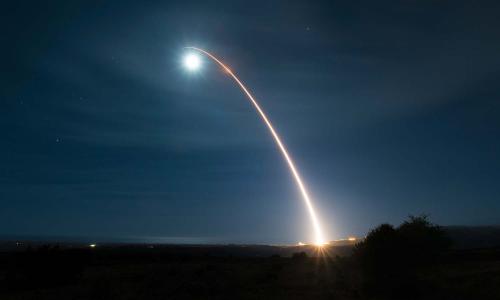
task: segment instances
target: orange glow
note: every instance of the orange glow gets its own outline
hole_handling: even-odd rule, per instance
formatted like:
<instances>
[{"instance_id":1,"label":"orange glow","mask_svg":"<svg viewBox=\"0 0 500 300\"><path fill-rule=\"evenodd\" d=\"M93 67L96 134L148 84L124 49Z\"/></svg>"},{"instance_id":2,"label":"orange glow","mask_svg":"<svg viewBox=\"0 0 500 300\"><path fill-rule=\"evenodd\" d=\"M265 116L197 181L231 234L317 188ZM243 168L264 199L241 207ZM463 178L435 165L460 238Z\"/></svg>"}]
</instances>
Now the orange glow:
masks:
<instances>
[{"instance_id":1,"label":"orange glow","mask_svg":"<svg viewBox=\"0 0 500 300\"><path fill-rule=\"evenodd\" d=\"M348 241L356 241L357 240L356 237L350 237L349 236Z\"/></svg>"},{"instance_id":2,"label":"orange glow","mask_svg":"<svg viewBox=\"0 0 500 300\"><path fill-rule=\"evenodd\" d=\"M329 244L328 242L325 242L321 243L315 243L314 246L321 248L321 247L328 246Z\"/></svg>"},{"instance_id":3,"label":"orange glow","mask_svg":"<svg viewBox=\"0 0 500 300\"><path fill-rule=\"evenodd\" d=\"M272 124L260 106L246 87L232 71L220 60L210 53L202 49L194 47L186 47L187 49L191 49L202 53L206 55L214 61L220 66L232 77L249 99L267 126L287 163L301 193L310 216L315 236L315 245L323 245L325 242L321 228L313 206L306 189L290 155L275 130Z\"/></svg>"}]
</instances>

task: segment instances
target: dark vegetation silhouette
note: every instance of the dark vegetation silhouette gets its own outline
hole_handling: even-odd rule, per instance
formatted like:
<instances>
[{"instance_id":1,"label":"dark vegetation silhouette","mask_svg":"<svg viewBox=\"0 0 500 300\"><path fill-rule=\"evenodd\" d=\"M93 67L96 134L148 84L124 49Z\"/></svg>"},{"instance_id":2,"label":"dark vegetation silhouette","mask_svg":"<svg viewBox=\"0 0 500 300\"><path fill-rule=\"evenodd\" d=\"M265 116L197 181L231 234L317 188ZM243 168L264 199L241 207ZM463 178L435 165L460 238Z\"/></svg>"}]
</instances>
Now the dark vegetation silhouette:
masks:
<instances>
[{"instance_id":1,"label":"dark vegetation silhouette","mask_svg":"<svg viewBox=\"0 0 500 300\"><path fill-rule=\"evenodd\" d=\"M205 299L437 299L500 299L500 249L495 248L463 250L450 247L451 242L443 228L431 223L426 216L411 216L399 226L382 224L371 230L365 238L355 245L318 248L306 246L289 247L257 246L225 246L119 245L101 246L91 249L87 245L79 247L44 246L11 252L0 252L0 299Z\"/></svg>"},{"instance_id":2,"label":"dark vegetation silhouette","mask_svg":"<svg viewBox=\"0 0 500 300\"><path fill-rule=\"evenodd\" d=\"M409 216L409 219L396 228L389 224L383 224L370 231L364 240L354 247L350 267L358 271L360 276L359 288L368 294L381 295L385 297L408 298L417 297L422 289L430 288L427 282L420 280L418 275L436 264L447 252L451 245L451 241L440 227L429 222L426 215L420 216ZM412 294L407 293L411 290Z\"/></svg>"}]
</instances>

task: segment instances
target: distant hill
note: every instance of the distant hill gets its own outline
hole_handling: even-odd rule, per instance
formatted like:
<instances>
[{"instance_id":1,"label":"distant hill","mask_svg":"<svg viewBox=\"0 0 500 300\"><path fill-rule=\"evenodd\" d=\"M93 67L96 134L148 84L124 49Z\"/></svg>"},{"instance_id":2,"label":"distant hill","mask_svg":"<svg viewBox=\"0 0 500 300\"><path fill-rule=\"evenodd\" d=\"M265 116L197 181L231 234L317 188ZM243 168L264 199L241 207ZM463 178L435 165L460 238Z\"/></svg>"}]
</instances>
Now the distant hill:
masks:
<instances>
[{"instance_id":1,"label":"distant hill","mask_svg":"<svg viewBox=\"0 0 500 300\"><path fill-rule=\"evenodd\" d=\"M485 248L500 247L500 226L442 226L444 230L452 240L454 248L465 249L481 248Z\"/></svg>"}]
</instances>

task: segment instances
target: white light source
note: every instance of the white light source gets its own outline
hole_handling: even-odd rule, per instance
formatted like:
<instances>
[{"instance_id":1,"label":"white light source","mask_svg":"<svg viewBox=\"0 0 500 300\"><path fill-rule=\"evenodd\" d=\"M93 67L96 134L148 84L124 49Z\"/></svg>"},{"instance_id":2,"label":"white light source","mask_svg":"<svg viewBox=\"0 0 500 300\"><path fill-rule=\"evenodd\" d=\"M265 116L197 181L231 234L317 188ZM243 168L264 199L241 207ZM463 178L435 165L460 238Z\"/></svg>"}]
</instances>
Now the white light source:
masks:
<instances>
[{"instance_id":1,"label":"white light source","mask_svg":"<svg viewBox=\"0 0 500 300\"><path fill-rule=\"evenodd\" d=\"M200 68L201 64L201 60L200 56L193 53L188 53L184 58L184 64L187 69L191 71L194 71Z\"/></svg>"}]
</instances>

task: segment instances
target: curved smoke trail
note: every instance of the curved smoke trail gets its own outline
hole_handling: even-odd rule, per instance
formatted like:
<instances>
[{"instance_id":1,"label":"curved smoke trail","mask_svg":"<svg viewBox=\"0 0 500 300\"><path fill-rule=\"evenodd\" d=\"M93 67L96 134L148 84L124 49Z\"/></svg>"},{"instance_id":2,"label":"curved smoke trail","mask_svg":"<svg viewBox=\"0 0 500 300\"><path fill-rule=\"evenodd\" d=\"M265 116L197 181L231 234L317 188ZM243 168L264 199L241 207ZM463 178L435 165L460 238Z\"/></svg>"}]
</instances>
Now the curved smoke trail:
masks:
<instances>
[{"instance_id":1,"label":"curved smoke trail","mask_svg":"<svg viewBox=\"0 0 500 300\"><path fill-rule=\"evenodd\" d=\"M257 102L249 91L239 79L223 62L210 53L202 49L195 47L186 47L184 48L194 50L204 54L210 58L223 68L235 81L250 100L269 129L275 141L282 153L297 184L302 195L308 210L315 233L315 243L320 245L325 243L320 225L313 206L307 191L297 170L287 150L272 125L268 118Z\"/></svg>"}]
</instances>

